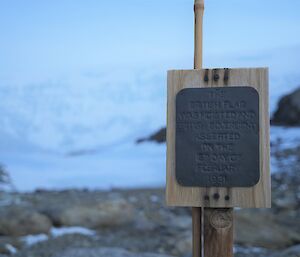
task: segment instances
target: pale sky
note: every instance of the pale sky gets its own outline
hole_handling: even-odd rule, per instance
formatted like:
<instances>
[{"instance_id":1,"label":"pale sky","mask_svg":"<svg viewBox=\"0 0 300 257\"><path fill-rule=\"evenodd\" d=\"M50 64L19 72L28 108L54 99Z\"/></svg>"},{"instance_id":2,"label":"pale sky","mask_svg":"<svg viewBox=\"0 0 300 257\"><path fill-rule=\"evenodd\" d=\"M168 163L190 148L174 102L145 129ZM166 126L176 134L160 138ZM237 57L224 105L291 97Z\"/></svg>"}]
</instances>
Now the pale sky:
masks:
<instances>
[{"instance_id":1,"label":"pale sky","mask_svg":"<svg viewBox=\"0 0 300 257\"><path fill-rule=\"evenodd\" d=\"M55 79L65 76L70 73L94 70L100 71L125 67L133 69L143 67L156 67L163 72L170 68L184 68L188 69L193 67L193 0L117 0L113 1L95 0L51 0L46 1L34 0L0 0L0 31L1 35L0 46L0 84L9 83L17 79L17 83L27 82L32 80ZM286 69L297 73L300 47L300 0L206 0L206 7L204 25L204 66L208 67L263 66L270 66L277 70Z\"/></svg>"}]
</instances>

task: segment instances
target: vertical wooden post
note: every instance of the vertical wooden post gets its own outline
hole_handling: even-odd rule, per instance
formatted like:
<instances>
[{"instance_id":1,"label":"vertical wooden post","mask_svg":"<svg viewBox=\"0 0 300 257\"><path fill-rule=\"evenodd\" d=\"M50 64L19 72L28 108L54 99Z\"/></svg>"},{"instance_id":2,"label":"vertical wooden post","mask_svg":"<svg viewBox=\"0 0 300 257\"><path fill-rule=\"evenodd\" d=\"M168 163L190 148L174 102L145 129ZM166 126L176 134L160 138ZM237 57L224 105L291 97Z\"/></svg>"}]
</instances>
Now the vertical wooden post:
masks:
<instances>
[{"instance_id":1,"label":"vertical wooden post","mask_svg":"<svg viewBox=\"0 0 300 257\"><path fill-rule=\"evenodd\" d=\"M204 257L233 257L233 209L231 208L222 209L210 208L205 208L203 221L204 225L203 238L204 236ZM195 0L194 8L195 16L195 24L194 59L194 69L201 69L203 64L203 26L204 4L204 0ZM192 207L193 231L193 257L202 257L202 211L201 207Z\"/></svg>"},{"instance_id":2,"label":"vertical wooden post","mask_svg":"<svg viewBox=\"0 0 300 257\"><path fill-rule=\"evenodd\" d=\"M204 240L204 257L233 257L233 209L231 208L222 209L210 208L204 208L203 218L204 226L203 236ZM202 42L203 26L204 0L195 0L195 58L194 62L195 66L194 68L197 69L202 68L202 53L203 44ZM200 210L193 209L193 216L197 217L193 220L193 251L198 251L198 248L194 244L199 240L198 236L200 233L200 242L201 240L201 223L196 223L199 218L201 221L201 208L196 208ZM193 257L197 257L202 256L196 253L198 252L193 253ZM200 215L200 218L197 216L195 215Z\"/></svg>"},{"instance_id":3,"label":"vertical wooden post","mask_svg":"<svg viewBox=\"0 0 300 257\"><path fill-rule=\"evenodd\" d=\"M193 257L202 257L202 212L201 207L193 207L192 210L192 223L193 241Z\"/></svg>"},{"instance_id":4,"label":"vertical wooden post","mask_svg":"<svg viewBox=\"0 0 300 257\"><path fill-rule=\"evenodd\" d=\"M212 208L205 208L204 211L204 257L233 257L233 209L231 208L220 209Z\"/></svg>"},{"instance_id":5,"label":"vertical wooden post","mask_svg":"<svg viewBox=\"0 0 300 257\"><path fill-rule=\"evenodd\" d=\"M194 35L195 35L194 42L194 69L200 69L202 68L203 54L203 24L204 4L204 0L195 0L194 9L195 16L195 20Z\"/></svg>"},{"instance_id":6,"label":"vertical wooden post","mask_svg":"<svg viewBox=\"0 0 300 257\"><path fill-rule=\"evenodd\" d=\"M204 4L204 0L195 0L194 7L195 22L194 29L194 69L201 69L203 62L203 24ZM193 244L193 257L202 257L202 211L201 207L193 207L192 210Z\"/></svg>"}]
</instances>

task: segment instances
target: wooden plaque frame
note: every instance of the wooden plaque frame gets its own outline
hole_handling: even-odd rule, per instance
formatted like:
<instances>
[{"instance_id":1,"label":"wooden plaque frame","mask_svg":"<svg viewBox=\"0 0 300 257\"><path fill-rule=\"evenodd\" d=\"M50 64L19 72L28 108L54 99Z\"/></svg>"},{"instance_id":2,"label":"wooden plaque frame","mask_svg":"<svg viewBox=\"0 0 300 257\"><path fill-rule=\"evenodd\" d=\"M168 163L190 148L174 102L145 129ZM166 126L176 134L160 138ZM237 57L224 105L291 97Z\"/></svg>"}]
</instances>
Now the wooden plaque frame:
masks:
<instances>
[{"instance_id":1,"label":"wooden plaque frame","mask_svg":"<svg viewBox=\"0 0 300 257\"><path fill-rule=\"evenodd\" d=\"M271 207L270 165L269 115L268 72L268 68L251 68L247 69L216 69L194 70L173 70L168 72L168 100L167 107L168 111L167 118L167 177L166 200L168 205L173 206L187 206L200 207L223 208L237 207L254 208L266 208ZM259 132L260 138L259 155L260 153L260 180L254 187L234 187L230 188L216 187L202 188L204 187L184 187L178 184L175 175L175 130L176 122L175 118L176 114L175 112L176 96L179 91L185 88L222 87L246 86L255 88L259 94L259 118L260 128Z\"/></svg>"}]
</instances>

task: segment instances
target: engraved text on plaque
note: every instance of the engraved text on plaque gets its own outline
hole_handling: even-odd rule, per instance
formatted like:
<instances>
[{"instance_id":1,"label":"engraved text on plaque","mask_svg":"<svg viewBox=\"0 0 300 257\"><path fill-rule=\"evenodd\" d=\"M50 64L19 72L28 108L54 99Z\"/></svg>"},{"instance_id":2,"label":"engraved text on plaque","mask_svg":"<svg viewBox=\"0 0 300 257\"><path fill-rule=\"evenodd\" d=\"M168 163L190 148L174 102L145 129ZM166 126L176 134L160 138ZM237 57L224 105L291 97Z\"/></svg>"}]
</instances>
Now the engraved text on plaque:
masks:
<instances>
[{"instance_id":1,"label":"engraved text on plaque","mask_svg":"<svg viewBox=\"0 0 300 257\"><path fill-rule=\"evenodd\" d=\"M260 175L259 166L259 96L256 90L251 87L223 87L221 88L189 88L181 90L177 95L176 100L176 178L179 184L183 186L208 187L250 187L255 185L259 180Z\"/></svg>"}]
</instances>

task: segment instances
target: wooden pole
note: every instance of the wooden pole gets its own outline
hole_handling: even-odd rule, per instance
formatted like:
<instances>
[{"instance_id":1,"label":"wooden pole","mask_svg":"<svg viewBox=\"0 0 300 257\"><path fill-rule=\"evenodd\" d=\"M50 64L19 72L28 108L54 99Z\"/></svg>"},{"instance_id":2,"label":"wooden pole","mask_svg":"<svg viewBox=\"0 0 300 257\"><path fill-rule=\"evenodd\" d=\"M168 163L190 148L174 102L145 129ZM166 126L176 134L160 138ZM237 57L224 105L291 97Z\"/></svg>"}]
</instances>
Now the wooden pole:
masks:
<instances>
[{"instance_id":1,"label":"wooden pole","mask_svg":"<svg viewBox=\"0 0 300 257\"><path fill-rule=\"evenodd\" d=\"M201 207L193 207L192 210L192 224L193 242L193 257L201 257L202 255L202 212Z\"/></svg>"},{"instance_id":2,"label":"wooden pole","mask_svg":"<svg viewBox=\"0 0 300 257\"><path fill-rule=\"evenodd\" d=\"M231 208L218 209L214 208L205 208L204 211L204 257L233 257L233 209Z\"/></svg>"},{"instance_id":3,"label":"wooden pole","mask_svg":"<svg viewBox=\"0 0 300 257\"><path fill-rule=\"evenodd\" d=\"M233 257L233 208L228 208L221 209L213 208L204 208L204 217L202 217L202 209L199 207L192 207L193 233L193 257L202 257L202 233L204 240L204 257ZM201 69L203 64L203 26L204 4L204 0L195 0L194 6L195 18L195 22L194 55L194 69ZM202 220L204 223L204 229L202 229Z\"/></svg>"},{"instance_id":4,"label":"wooden pole","mask_svg":"<svg viewBox=\"0 0 300 257\"><path fill-rule=\"evenodd\" d=\"M194 43L194 69L201 69L202 67L203 53L203 24L204 4L204 0L195 0L194 6L195 20L195 24L194 31L195 29L194 36L195 34Z\"/></svg>"},{"instance_id":5,"label":"wooden pole","mask_svg":"<svg viewBox=\"0 0 300 257\"><path fill-rule=\"evenodd\" d=\"M195 0L194 7L195 22L194 31L194 69L202 69L203 59L203 24L204 4L204 0ZM193 257L202 257L202 211L201 207L193 207L192 210L193 244Z\"/></svg>"},{"instance_id":6,"label":"wooden pole","mask_svg":"<svg viewBox=\"0 0 300 257\"><path fill-rule=\"evenodd\" d=\"M233 257L233 208L226 208L222 209L212 208L204 208L203 212L201 208L193 208L192 212L193 220L193 257L202 257L202 231L203 229L204 253L204 257L216 257L220 256L225 257ZM195 0L195 43L194 66L195 69L202 69L203 53L203 24L204 4L204 0ZM202 230L202 220L204 224Z\"/></svg>"}]
</instances>

